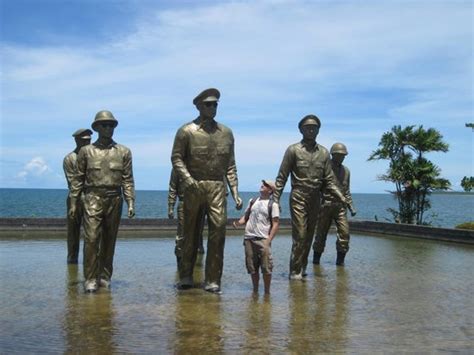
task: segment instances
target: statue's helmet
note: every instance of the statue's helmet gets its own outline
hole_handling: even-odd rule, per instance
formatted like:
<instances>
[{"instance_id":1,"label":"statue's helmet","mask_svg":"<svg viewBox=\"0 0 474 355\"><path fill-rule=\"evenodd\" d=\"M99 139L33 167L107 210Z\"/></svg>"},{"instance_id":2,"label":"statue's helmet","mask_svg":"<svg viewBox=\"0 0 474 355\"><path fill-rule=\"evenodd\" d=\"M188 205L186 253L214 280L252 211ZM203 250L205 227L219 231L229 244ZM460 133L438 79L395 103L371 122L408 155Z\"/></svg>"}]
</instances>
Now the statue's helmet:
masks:
<instances>
[{"instance_id":1,"label":"statue's helmet","mask_svg":"<svg viewBox=\"0 0 474 355\"><path fill-rule=\"evenodd\" d=\"M348 153L347 149L345 145L341 143L337 143L333 144L330 150L330 152L331 154L338 153L346 155L348 155Z\"/></svg>"},{"instance_id":2,"label":"statue's helmet","mask_svg":"<svg viewBox=\"0 0 474 355\"><path fill-rule=\"evenodd\" d=\"M94 121L92 124L92 129L97 132L96 126L101 123L104 122L110 122L114 124L115 128L118 124L118 122L110 111L104 110L97 112Z\"/></svg>"}]
</instances>

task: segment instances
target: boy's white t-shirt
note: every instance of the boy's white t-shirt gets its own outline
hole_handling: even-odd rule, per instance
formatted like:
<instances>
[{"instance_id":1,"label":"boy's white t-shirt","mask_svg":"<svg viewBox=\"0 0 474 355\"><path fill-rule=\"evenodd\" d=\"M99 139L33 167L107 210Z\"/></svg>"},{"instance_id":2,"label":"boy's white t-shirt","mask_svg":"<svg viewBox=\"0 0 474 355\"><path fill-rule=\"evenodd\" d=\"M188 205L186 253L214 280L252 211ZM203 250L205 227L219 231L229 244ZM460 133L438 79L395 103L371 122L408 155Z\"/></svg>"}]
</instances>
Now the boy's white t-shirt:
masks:
<instances>
[{"instance_id":1,"label":"boy's white t-shirt","mask_svg":"<svg viewBox=\"0 0 474 355\"><path fill-rule=\"evenodd\" d=\"M267 199L263 200L259 197L253 204L251 208L250 216L246 224L244 238L249 239L257 237L258 238L268 238L271 223L268 217L268 206L269 200ZM278 204L274 202L272 206L272 218L279 217L279 213L280 213ZM247 206L246 211L249 209L251 200L250 200Z\"/></svg>"}]
</instances>

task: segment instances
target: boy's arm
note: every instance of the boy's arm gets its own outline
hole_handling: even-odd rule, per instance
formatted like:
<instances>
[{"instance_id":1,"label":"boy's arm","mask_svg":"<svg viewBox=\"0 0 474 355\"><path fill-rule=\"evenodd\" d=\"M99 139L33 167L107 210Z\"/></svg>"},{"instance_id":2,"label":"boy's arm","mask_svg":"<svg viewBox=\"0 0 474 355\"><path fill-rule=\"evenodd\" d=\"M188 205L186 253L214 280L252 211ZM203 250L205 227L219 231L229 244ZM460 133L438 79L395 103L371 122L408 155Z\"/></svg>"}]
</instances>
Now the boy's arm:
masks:
<instances>
[{"instance_id":1,"label":"boy's arm","mask_svg":"<svg viewBox=\"0 0 474 355\"><path fill-rule=\"evenodd\" d=\"M238 228L236 227L244 225L246 224L246 219L244 214L239 220L235 220L233 223L234 228Z\"/></svg>"},{"instance_id":2,"label":"boy's arm","mask_svg":"<svg viewBox=\"0 0 474 355\"><path fill-rule=\"evenodd\" d=\"M252 198L249 202L244 214L239 220L236 220L232 223L234 228L236 228L239 226L245 225L248 219L249 213L250 215L250 210L252 203Z\"/></svg>"},{"instance_id":3,"label":"boy's arm","mask_svg":"<svg viewBox=\"0 0 474 355\"><path fill-rule=\"evenodd\" d=\"M272 218L272 227L269 233L268 239L268 243L270 244L278 231L279 227L279 217L276 217Z\"/></svg>"}]
</instances>

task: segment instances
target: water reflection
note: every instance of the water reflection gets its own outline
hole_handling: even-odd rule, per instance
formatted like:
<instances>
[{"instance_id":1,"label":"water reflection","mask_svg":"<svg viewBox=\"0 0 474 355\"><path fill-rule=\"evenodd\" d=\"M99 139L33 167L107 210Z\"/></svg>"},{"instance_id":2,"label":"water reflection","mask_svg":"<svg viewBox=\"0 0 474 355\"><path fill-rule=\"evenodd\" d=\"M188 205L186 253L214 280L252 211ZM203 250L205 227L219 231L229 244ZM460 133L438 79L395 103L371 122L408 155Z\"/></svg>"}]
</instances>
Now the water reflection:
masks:
<instances>
[{"instance_id":1,"label":"water reflection","mask_svg":"<svg viewBox=\"0 0 474 355\"><path fill-rule=\"evenodd\" d=\"M244 340L244 352L253 353L270 353L273 346L275 345L272 338L272 304L270 295L265 295L260 299L259 294L252 294L247 299L244 317L245 319Z\"/></svg>"},{"instance_id":2,"label":"water reflection","mask_svg":"<svg viewBox=\"0 0 474 355\"><path fill-rule=\"evenodd\" d=\"M300 353L329 352L341 352L347 351L347 342L348 338L347 331L348 326L350 303L349 295L350 291L350 281L349 272L344 268L332 269L326 272L322 266L313 266L314 279L309 279L305 282L290 283L289 293L290 297L289 309L291 315L289 325L290 338L289 347L292 351Z\"/></svg>"},{"instance_id":3,"label":"water reflection","mask_svg":"<svg viewBox=\"0 0 474 355\"><path fill-rule=\"evenodd\" d=\"M179 292L176 298L175 325L174 343L172 347L177 354L196 353L222 353L224 349L224 342L223 329L225 326L221 319L221 297L217 295L205 293L201 290L195 290L202 294L196 296L192 290L188 292Z\"/></svg>"},{"instance_id":4,"label":"water reflection","mask_svg":"<svg viewBox=\"0 0 474 355\"><path fill-rule=\"evenodd\" d=\"M77 265L67 265L67 288L65 304L65 311L63 329L65 333L66 348L65 353L83 353L87 352L100 353L113 353L116 348L114 341L114 312L112 302L112 293L106 290L101 290L96 294L84 294L82 287L82 282L78 277L78 269Z\"/></svg>"}]
</instances>

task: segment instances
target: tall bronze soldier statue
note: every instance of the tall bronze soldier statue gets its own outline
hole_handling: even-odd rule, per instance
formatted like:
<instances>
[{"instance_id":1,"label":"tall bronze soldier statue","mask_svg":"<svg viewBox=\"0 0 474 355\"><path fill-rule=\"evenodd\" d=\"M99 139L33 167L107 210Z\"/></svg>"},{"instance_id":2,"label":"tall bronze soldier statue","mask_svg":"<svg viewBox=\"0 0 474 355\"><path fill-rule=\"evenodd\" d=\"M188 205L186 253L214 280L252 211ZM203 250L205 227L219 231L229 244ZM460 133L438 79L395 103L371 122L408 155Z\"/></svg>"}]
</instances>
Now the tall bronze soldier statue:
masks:
<instances>
[{"instance_id":1,"label":"tall bronze soldier statue","mask_svg":"<svg viewBox=\"0 0 474 355\"><path fill-rule=\"evenodd\" d=\"M67 261L68 264L77 264L80 244L80 230L83 213L82 201L78 198L76 208L77 212L73 219L69 214L71 205L71 201L68 194L67 203L67 250L68 248ZM69 190L71 189L71 184L73 176L77 173L77 156L81 148L86 145L90 144L92 132L90 129L79 129L72 134L76 143L76 148L63 159L63 167Z\"/></svg>"},{"instance_id":2,"label":"tall bronze soldier statue","mask_svg":"<svg viewBox=\"0 0 474 355\"><path fill-rule=\"evenodd\" d=\"M319 118L314 115L307 115L299 122L298 126L303 138L301 142L290 145L286 150L276 181L276 190L274 194L274 200L278 203L289 175L291 174L291 180L290 209L292 225L292 237L293 241L290 262L290 280L302 280L306 270L308 255L311 247L321 201L321 190L324 185L328 191L345 204L345 199L336 184L334 175L331 168L329 153L326 148L316 143L316 139L321 125Z\"/></svg>"},{"instance_id":3,"label":"tall bronze soldier statue","mask_svg":"<svg viewBox=\"0 0 474 355\"><path fill-rule=\"evenodd\" d=\"M337 254L336 265L344 265L345 256L349 249L349 226L347 216L347 208L350 210L352 216L356 216L356 211L353 205L352 197L350 191L350 172L348 168L342 164L345 158L348 153L345 145L341 143L335 143L331 148L331 166L336 178L336 182L339 188L343 193L347 202L347 207L328 193L325 190L323 194L322 206L318 221L316 235L313 247L314 251L313 264L319 264L321 256L324 251L328 232L332 222L335 222L337 230L337 237L336 246Z\"/></svg>"},{"instance_id":4,"label":"tall bronze soldier statue","mask_svg":"<svg viewBox=\"0 0 474 355\"><path fill-rule=\"evenodd\" d=\"M128 205L128 217L132 218L135 214L134 200L135 196L131 151L126 147L116 143L111 139L118 122L110 111L101 111L96 114L92 129L98 132L99 137L96 142L81 149L77 159L78 172L72 180L70 195L72 207L69 214L73 217L77 214L74 202L79 199L82 191L83 196L84 210L83 226L84 230L84 272L85 282L84 287L86 292L95 292L99 286L109 288L113 270L113 260L118 229L120 222L123 202L122 193Z\"/></svg>"},{"instance_id":5,"label":"tall bronze soldier statue","mask_svg":"<svg viewBox=\"0 0 474 355\"><path fill-rule=\"evenodd\" d=\"M178 267L181 260L182 247L183 239L183 215L184 193L182 185L179 180L178 175L174 169L172 169L170 177L169 187L168 194L168 219L174 219L174 208L177 200L178 200L177 213L177 232L175 242L175 255L177 259ZM198 244L198 252L202 255L204 252L203 241L202 233L203 235L204 221L205 216L204 213L202 214L200 232Z\"/></svg>"},{"instance_id":6,"label":"tall bronze soldier statue","mask_svg":"<svg viewBox=\"0 0 474 355\"><path fill-rule=\"evenodd\" d=\"M179 268L179 281L178 288L185 289L193 287L193 270L197 254L197 246L200 230L201 217L204 210L207 217L209 230L205 268L205 281L204 290L211 292L220 292L227 218L225 181L227 181L238 210L242 209L242 202L238 192L238 183L234 152L234 137L230 129L214 120L220 95L219 90L211 88L200 93L193 101L199 112L199 117L193 121L184 125L177 131L171 157L172 163L184 187L184 202L183 245L182 258Z\"/></svg>"}]
</instances>

